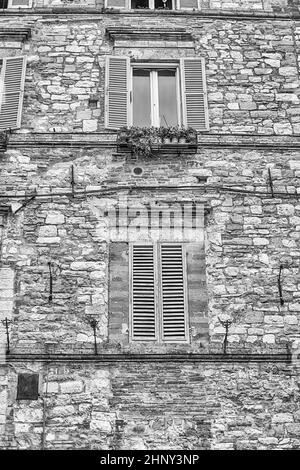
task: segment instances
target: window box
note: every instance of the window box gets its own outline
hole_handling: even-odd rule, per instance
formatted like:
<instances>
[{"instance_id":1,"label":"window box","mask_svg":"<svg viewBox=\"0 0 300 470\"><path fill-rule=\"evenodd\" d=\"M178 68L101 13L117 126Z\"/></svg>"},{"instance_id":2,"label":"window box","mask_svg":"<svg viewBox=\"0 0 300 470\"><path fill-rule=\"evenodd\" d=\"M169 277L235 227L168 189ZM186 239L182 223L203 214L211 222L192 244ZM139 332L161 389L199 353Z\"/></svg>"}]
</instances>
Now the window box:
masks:
<instances>
[{"instance_id":1,"label":"window box","mask_svg":"<svg viewBox=\"0 0 300 470\"><path fill-rule=\"evenodd\" d=\"M130 9L137 10L160 10L158 11L166 10L198 10L200 7L199 0L105 0L105 8L121 9L130 10Z\"/></svg>"},{"instance_id":2,"label":"window box","mask_svg":"<svg viewBox=\"0 0 300 470\"><path fill-rule=\"evenodd\" d=\"M0 130L0 151L4 151L6 150L8 141L8 137L6 132L1 132Z\"/></svg>"},{"instance_id":3,"label":"window box","mask_svg":"<svg viewBox=\"0 0 300 470\"><path fill-rule=\"evenodd\" d=\"M118 151L130 152L134 157L141 157L150 158L159 152L174 152L179 153L186 152L191 153L197 149L197 131L191 128L171 127L161 127L157 128L153 127L148 128L136 127L132 127L130 128L121 128L118 133L117 138Z\"/></svg>"}]
</instances>

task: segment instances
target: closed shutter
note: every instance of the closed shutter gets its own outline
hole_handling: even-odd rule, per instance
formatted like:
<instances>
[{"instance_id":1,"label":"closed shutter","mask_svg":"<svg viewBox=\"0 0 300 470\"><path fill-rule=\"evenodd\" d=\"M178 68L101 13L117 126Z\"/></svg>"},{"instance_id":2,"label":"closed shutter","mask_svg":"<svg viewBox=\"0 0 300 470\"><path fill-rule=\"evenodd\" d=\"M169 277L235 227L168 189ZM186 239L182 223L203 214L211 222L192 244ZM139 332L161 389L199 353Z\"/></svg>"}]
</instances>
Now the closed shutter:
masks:
<instances>
[{"instance_id":1,"label":"closed shutter","mask_svg":"<svg viewBox=\"0 0 300 470\"><path fill-rule=\"evenodd\" d=\"M185 282L185 266L183 248L181 244L163 244L160 248L161 282L161 297L162 319L162 339L166 341L183 340L187 340L187 324Z\"/></svg>"},{"instance_id":2,"label":"closed shutter","mask_svg":"<svg viewBox=\"0 0 300 470\"><path fill-rule=\"evenodd\" d=\"M129 0L106 0L105 2L105 6L106 8L110 8L123 9L128 8L127 5L127 4Z\"/></svg>"},{"instance_id":3,"label":"closed shutter","mask_svg":"<svg viewBox=\"0 0 300 470\"><path fill-rule=\"evenodd\" d=\"M129 58L113 56L106 57L106 69L105 82L106 86L105 101L105 127L115 129L128 125L129 101L129 79L130 63Z\"/></svg>"},{"instance_id":4,"label":"closed shutter","mask_svg":"<svg viewBox=\"0 0 300 470\"><path fill-rule=\"evenodd\" d=\"M209 129L208 115L207 98L206 88L205 67L204 59L187 58L185 59L181 59L181 71L182 93L183 108L184 124L197 130L201 131Z\"/></svg>"},{"instance_id":5,"label":"closed shutter","mask_svg":"<svg viewBox=\"0 0 300 470\"><path fill-rule=\"evenodd\" d=\"M198 0L178 0L178 9L188 10L197 9L199 8L198 4Z\"/></svg>"},{"instance_id":6,"label":"closed shutter","mask_svg":"<svg viewBox=\"0 0 300 470\"><path fill-rule=\"evenodd\" d=\"M136 244L131 247L131 307L131 336L133 340L156 340L156 324L155 279L155 254L153 245L140 245Z\"/></svg>"},{"instance_id":7,"label":"closed shutter","mask_svg":"<svg viewBox=\"0 0 300 470\"><path fill-rule=\"evenodd\" d=\"M16 8L14 9L21 8L31 8L32 6L32 0L9 0L8 7L9 8Z\"/></svg>"},{"instance_id":8,"label":"closed shutter","mask_svg":"<svg viewBox=\"0 0 300 470\"><path fill-rule=\"evenodd\" d=\"M12 128L11 129L20 127L21 123L21 118L23 99L25 77L26 65L26 57L3 58L3 60L0 81L0 130Z\"/></svg>"}]
</instances>

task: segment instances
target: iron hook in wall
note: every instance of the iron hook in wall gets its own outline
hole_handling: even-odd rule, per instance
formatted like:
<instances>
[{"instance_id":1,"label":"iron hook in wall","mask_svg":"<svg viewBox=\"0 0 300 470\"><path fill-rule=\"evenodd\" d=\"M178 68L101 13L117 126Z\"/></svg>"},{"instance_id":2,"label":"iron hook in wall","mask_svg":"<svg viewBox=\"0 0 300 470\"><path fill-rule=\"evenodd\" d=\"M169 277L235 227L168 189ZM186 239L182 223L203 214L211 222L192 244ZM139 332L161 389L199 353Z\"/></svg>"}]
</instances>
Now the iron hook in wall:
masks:
<instances>
[{"instance_id":1,"label":"iron hook in wall","mask_svg":"<svg viewBox=\"0 0 300 470\"><path fill-rule=\"evenodd\" d=\"M274 197L274 191L272 177L270 168L268 168L269 183L271 191L272 197L273 199Z\"/></svg>"},{"instance_id":2,"label":"iron hook in wall","mask_svg":"<svg viewBox=\"0 0 300 470\"><path fill-rule=\"evenodd\" d=\"M281 276L283 268L284 268L283 265L280 265L279 269L279 273L277 281L278 283L278 289L279 293L280 303L283 307L284 304L283 293L282 291Z\"/></svg>"},{"instance_id":3,"label":"iron hook in wall","mask_svg":"<svg viewBox=\"0 0 300 470\"><path fill-rule=\"evenodd\" d=\"M97 348L97 341L96 330L98 323L98 321L94 319L91 319L89 323L93 330L94 336L94 347L95 355L99 354L98 353Z\"/></svg>"},{"instance_id":4,"label":"iron hook in wall","mask_svg":"<svg viewBox=\"0 0 300 470\"><path fill-rule=\"evenodd\" d=\"M3 321L2 319L2 324L4 325L6 330L7 346L6 353L9 354L10 352L10 345L9 328L10 323L11 325L11 320L8 320L7 316Z\"/></svg>"},{"instance_id":5,"label":"iron hook in wall","mask_svg":"<svg viewBox=\"0 0 300 470\"><path fill-rule=\"evenodd\" d=\"M74 165L72 165L71 168L71 181L72 193L72 197L75 198L75 186L74 171Z\"/></svg>"},{"instance_id":6,"label":"iron hook in wall","mask_svg":"<svg viewBox=\"0 0 300 470\"><path fill-rule=\"evenodd\" d=\"M218 316L219 321L221 324L225 329L225 336L223 342L223 353L225 354L227 353L228 335L229 327L231 326L232 322L232 320L228 320L222 321Z\"/></svg>"},{"instance_id":7,"label":"iron hook in wall","mask_svg":"<svg viewBox=\"0 0 300 470\"><path fill-rule=\"evenodd\" d=\"M51 303L52 301L53 295L53 283L52 270L52 266L50 261L48 262L49 272L49 295L48 302Z\"/></svg>"}]
</instances>

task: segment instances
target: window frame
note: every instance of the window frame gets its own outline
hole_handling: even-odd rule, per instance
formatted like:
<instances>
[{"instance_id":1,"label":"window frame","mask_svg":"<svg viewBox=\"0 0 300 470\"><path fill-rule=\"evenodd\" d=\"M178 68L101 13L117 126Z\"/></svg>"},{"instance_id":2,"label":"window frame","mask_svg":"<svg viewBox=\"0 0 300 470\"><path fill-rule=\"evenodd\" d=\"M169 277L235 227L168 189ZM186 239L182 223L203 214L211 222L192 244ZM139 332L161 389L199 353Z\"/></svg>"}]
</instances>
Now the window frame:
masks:
<instances>
[{"instance_id":1,"label":"window frame","mask_svg":"<svg viewBox=\"0 0 300 470\"><path fill-rule=\"evenodd\" d=\"M109 8L127 10L141 11L150 10L155 10L160 11L160 9L156 9L154 8L155 4L155 0L148 0L149 2L149 7L144 9L135 9L131 7L131 0L125 0L124 2L124 6L109 6L108 4L108 0L105 0L105 8ZM172 9L166 11L182 10L186 10L190 11L197 10L197 11L201 9L200 6L200 0L196 0L197 5L194 9L194 7L189 8L183 7L181 5L181 0L172 0Z\"/></svg>"},{"instance_id":2,"label":"window frame","mask_svg":"<svg viewBox=\"0 0 300 470\"><path fill-rule=\"evenodd\" d=\"M188 295L187 272L187 262L186 243L182 242L168 242L164 241L152 242L147 242L137 241L135 242L129 242L129 342L142 342L164 344L174 343L187 344L190 342L189 320L189 311L188 306L189 300ZM165 339L163 329L163 298L162 275L162 264L161 249L162 245L180 245L182 249L183 284L184 302L184 312L185 334L185 339L180 338ZM155 313L155 337L151 338L141 337L134 337L133 332L133 247L138 245L143 246L153 246L154 274L154 291Z\"/></svg>"},{"instance_id":3,"label":"window frame","mask_svg":"<svg viewBox=\"0 0 300 470\"><path fill-rule=\"evenodd\" d=\"M176 96L177 118L177 126L181 126L183 122L183 103L182 92L181 77L180 62L166 62L160 63L148 61L149 62L130 62L130 76L129 80L130 96L129 121L129 125L133 127L133 73L134 69L149 69L150 73L150 80L151 122L151 127L159 127L164 125L159 122L159 100L158 77L158 69L175 69Z\"/></svg>"},{"instance_id":4,"label":"window frame","mask_svg":"<svg viewBox=\"0 0 300 470\"><path fill-rule=\"evenodd\" d=\"M144 68L153 68L156 63L161 69L164 63L169 69L175 61L174 68L179 64L180 75L179 79L180 81L178 105L181 112L178 114L183 126L188 127L192 127L199 132L208 132L210 128L206 78L204 57L184 57L176 59L156 59L156 61L144 60L135 60L127 56L107 55L105 61L105 86L104 93L105 97L104 110L104 118L105 128L117 130L123 127L130 127L132 122L132 108L131 104L132 96L132 78L131 67L140 65Z\"/></svg>"},{"instance_id":5,"label":"window frame","mask_svg":"<svg viewBox=\"0 0 300 470\"><path fill-rule=\"evenodd\" d=\"M155 10L155 0L148 0L148 8L142 9L141 10ZM177 5L177 0L171 0L172 4L172 8L167 10L171 11L174 10L175 10ZM138 9L132 8L132 0L128 0L129 8L129 9L134 10L139 10L141 9ZM156 9L159 10L161 9Z\"/></svg>"}]
</instances>

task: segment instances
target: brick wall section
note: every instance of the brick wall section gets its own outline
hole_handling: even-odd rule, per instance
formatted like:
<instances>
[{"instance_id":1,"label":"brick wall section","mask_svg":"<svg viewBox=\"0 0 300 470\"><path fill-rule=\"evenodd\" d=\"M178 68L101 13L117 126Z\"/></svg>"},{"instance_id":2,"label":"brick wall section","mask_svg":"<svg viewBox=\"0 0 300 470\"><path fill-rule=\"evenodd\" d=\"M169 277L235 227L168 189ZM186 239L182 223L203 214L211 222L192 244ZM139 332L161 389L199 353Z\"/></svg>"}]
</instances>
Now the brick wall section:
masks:
<instances>
[{"instance_id":1,"label":"brick wall section","mask_svg":"<svg viewBox=\"0 0 300 470\"><path fill-rule=\"evenodd\" d=\"M99 364L59 364L46 367L38 363L26 366L29 371L39 369L41 376L41 389L44 393L46 426L44 436L46 449L111 449L208 449L286 449L299 448L299 428L300 424L298 372L290 366L282 364L226 364L156 363L148 364L123 362L119 365ZM9 440L8 448L37 449L41 448L43 429L43 398L33 401L17 401L10 393L7 429ZM9 373L11 389L16 385L17 377L16 372L25 371L24 364L15 364L15 370ZM117 431L116 420L122 421ZM46 390L46 376L48 376L47 395Z\"/></svg>"}]
</instances>

